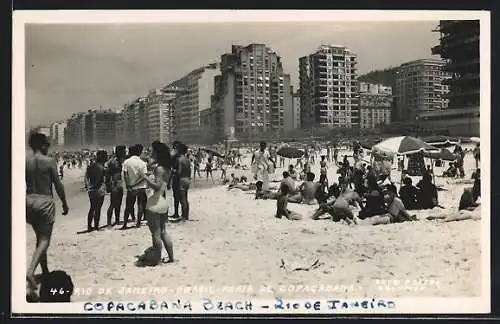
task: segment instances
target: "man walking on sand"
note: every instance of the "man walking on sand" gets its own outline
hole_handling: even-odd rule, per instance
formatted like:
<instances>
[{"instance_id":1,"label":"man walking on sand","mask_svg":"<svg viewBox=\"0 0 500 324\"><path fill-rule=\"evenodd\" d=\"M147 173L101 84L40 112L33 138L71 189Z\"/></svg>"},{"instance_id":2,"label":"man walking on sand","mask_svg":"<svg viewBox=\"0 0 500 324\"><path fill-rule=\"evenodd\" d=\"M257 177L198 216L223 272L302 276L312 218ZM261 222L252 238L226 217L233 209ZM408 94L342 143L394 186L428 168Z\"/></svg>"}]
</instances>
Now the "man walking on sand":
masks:
<instances>
[{"instance_id":1,"label":"man walking on sand","mask_svg":"<svg viewBox=\"0 0 500 324\"><path fill-rule=\"evenodd\" d=\"M29 141L29 145L33 151L33 155L26 157L25 179L26 183L26 221L33 226L36 237L36 249L29 265L27 269L26 278L28 284L27 297L32 298L36 295L35 291L37 285L34 273L39 263L42 269L43 274L49 274L47 256L47 251L50 243L55 216L55 205L53 194L52 185L54 185L55 190L62 202L63 215L68 214L68 207L65 195L64 187L59 177L56 163L52 158L47 156L50 145L45 134L35 133L30 136Z\"/></svg>"},{"instance_id":2,"label":"man walking on sand","mask_svg":"<svg viewBox=\"0 0 500 324\"><path fill-rule=\"evenodd\" d=\"M256 151L252 157L252 163L254 171L255 172L254 177L256 181L261 180L263 183L263 190L267 191L269 187L269 172L272 163L273 170L276 168L276 163L271 157L268 150L266 150L267 145L264 141L260 142L260 147L258 151Z\"/></svg>"}]
</instances>

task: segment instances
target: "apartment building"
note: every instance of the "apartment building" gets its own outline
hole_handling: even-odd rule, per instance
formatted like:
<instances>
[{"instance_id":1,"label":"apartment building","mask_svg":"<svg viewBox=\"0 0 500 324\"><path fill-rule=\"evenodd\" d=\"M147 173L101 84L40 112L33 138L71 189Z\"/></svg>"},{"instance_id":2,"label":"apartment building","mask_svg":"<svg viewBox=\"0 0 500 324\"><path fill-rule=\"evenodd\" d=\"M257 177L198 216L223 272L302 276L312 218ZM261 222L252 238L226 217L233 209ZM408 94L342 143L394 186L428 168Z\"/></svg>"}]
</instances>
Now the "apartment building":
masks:
<instances>
[{"instance_id":1,"label":"apartment building","mask_svg":"<svg viewBox=\"0 0 500 324\"><path fill-rule=\"evenodd\" d=\"M71 146L77 146L77 147L86 145L86 122L85 113L74 113L71 117L67 119L66 123L65 138L65 144Z\"/></svg>"},{"instance_id":2,"label":"apartment building","mask_svg":"<svg viewBox=\"0 0 500 324\"><path fill-rule=\"evenodd\" d=\"M214 93L214 78L219 72L218 70L219 66L216 62L194 70L185 76L169 84L166 88L176 92L175 98L173 102L173 113L174 135L175 139L188 143L198 143L200 132L200 111L211 107L212 96Z\"/></svg>"},{"instance_id":3,"label":"apartment building","mask_svg":"<svg viewBox=\"0 0 500 324\"><path fill-rule=\"evenodd\" d=\"M147 121L148 142L152 142L158 140L164 143L169 143L173 140L172 128L173 130L172 119L173 110L172 108L173 104L172 102L177 94L166 91L163 89L154 89L149 91L146 101Z\"/></svg>"},{"instance_id":4,"label":"apartment building","mask_svg":"<svg viewBox=\"0 0 500 324\"><path fill-rule=\"evenodd\" d=\"M86 145L99 147L100 146L105 146L114 145L116 142L116 123L118 115L115 111L107 109L109 110L89 110L85 115L85 141Z\"/></svg>"},{"instance_id":5,"label":"apartment building","mask_svg":"<svg viewBox=\"0 0 500 324\"><path fill-rule=\"evenodd\" d=\"M299 70L301 127L308 129L316 127L347 128L359 127L360 120L359 111L359 102L357 80L357 55L344 46L330 45L321 45L317 50L306 56L299 58Z\"/></svg>"},{"instance_id":6,"label":"apartment building","mask_svg":"<svg viewBox=\"0 0 500 324\"><path fill-rule=\"evenodd\" d=\"M391 120L392 100L393 102L392 93L392 88L387 86L362 82L359 82L359 91L360 101L359 105L360 113L360 124L361 128L374 128L378 125L383 124L390 124Z\"/></svg>"},{"instance_id":7,"label":"apartment building","mask_svg":"<svg viewBox=\"0 0 500 324\"><path fill-rule=\"evenodd\" d=\"M404 63L396 69L395 78L395 85L393 91L394 99L395 103L394 120L399 122L408 123L418 123L421 115L425 113L434 112L441 112L446 110L448 106L449 100L446 95L449 91L449 86L442 81L450 78L451 74L443 70L444 61L437 59L422 59Z\"/></svg>"},{"instance_id":8,"label":"apartment building","mask_svg":"<svg viewBox=\"0 0 500 324\"><path fill-rule=\"evenodd\" d=\"M300 91L296 91L298 92L293 93L292 99L293 105L292 103L293 111L293 129L297 129L301 128L301 111L300 106L301 108L300 97Z\"/></svg>"},{"instance_id":9,"label":"apartment building","mask_svg":"<svg viewBox=\"0 0 500 324\"><path fill-rule=\"evenodd\" d=\"M58 121L51 124L50 129L50 137L52 141L53 144L57 146L63 146L65 143L65 136L66 122L62 121Z\"/></svg>"},{"instance_id":10,"label":"apartment building","mask_svg":"<svg viewBox=\"0 0 500 324\"><path fill-rule=\"evenodd\" d=\"M215 125L214 133L219 142L232 136L236 139L255 140L267 138L278 138L284 131L285 126L284 117L285 107L292 107L290 75L284 73L280 56L265 44L250 44L247 46L233 45L231 53L221 55L221 62L220 75L215 78L215 91L212 103Z\"/></svg>"},{"instance_id":11,"label":"apartment building","mask_svg":"<svg viewBox=\"0 0 500 324\"><path fill-rule=\"evenodd\" d=\"M424 114L421 119L422 125L428 128L440 127L445 129L452 135L479 136L480 130L480 89L479 24L479 20L442 20L434 31L440 33L440 44L432 48L432 53L440 55L446 61L442 71L452 74L450 78L443 81L449 86L449 92L445 96L449 101L447 110L434 113Z\"/></svg>"}]
</instances>

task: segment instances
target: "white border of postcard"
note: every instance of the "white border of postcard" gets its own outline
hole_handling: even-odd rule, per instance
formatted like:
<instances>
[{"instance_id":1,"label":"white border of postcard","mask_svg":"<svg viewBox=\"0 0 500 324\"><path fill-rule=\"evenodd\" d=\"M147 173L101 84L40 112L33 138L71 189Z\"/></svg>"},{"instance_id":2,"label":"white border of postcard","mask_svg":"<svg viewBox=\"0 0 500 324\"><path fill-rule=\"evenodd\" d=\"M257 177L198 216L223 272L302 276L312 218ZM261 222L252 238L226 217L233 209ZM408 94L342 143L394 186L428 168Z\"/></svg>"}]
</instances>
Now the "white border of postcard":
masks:
<instances>
[{"instance_id":1,"label":"white border of postcard","mask_svg":"<svg viewBox=\"0 0 500 324\"><path fill-rule=\"evenodd\" d=\"M47 314L61 313L66 314L109 314L120 315L128 312L84 312L84 303L51 304L27 303L25 297L25 280L26 258L25 201L24 182L25 148L25 24L34 23L68 24L81 23L89 24L98 23L137 23L214 22L246 21L250 22L321 21L401 21L430 20L435 21L451 19L458 20L480 19L480 79L481 93L480 97L481 149L481 169L489 177L490 165L490 13L486 11L338 11L331 10L313 11L276 10L270 11L260 10L244 11L240 10L146 11L13 11L13 66L12 163L13 167L12 188L12 234L13 257L12 268L12 312L26 314L32 313ZM302 309L282 312L271 309L265 310L255 307L253 313L298 314L330 314L355 313L372 314L377 313L418 314L458 313L490 313L490 181L482 181L482 231L481 236L482 266L482 290L481 297L473 298L409 298L393 299L398 306L394 309L365 309L332 311L324 308L319 311ZM244 314L249 312L244 310L222 311L205 311L201 302L192 302L192 311L170 310L159 313L155 311L140 311L133 314L229 314ZM271 306L276 301L269 301Z\"/></svg>"}]
</instances>

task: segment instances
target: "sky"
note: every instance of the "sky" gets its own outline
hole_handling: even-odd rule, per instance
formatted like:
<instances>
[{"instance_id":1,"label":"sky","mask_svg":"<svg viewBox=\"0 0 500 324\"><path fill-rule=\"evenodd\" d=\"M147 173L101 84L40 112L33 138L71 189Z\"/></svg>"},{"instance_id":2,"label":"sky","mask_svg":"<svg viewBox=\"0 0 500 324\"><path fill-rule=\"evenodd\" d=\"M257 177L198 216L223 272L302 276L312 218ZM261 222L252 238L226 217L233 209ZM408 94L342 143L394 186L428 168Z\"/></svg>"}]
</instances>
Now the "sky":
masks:
<instances>
[{"instance_id":1,"label":"sky","mask_svg":"<svg viewBox=\"0 0 500 324\"><path fill-rule=\"evenodd\" d=\"M359 74L398 65L407 61L431 57L431 47L439 44L439 34L432 31L438 21L419 21L359 22L275 22L201 23L107 24L28 24L25 29L26 127L33 127L68 118L74 113L99 108L119 108L138 97L146 94L150 89L162 87L197 68L219 60L222 54L231 52L231 44L247 45L251 43L265 43L281 56L285 73L289 73L295 90L298 83L298 59L312 52L321 44L344 45L358 55Z\"/></svg>"}]
</instances>

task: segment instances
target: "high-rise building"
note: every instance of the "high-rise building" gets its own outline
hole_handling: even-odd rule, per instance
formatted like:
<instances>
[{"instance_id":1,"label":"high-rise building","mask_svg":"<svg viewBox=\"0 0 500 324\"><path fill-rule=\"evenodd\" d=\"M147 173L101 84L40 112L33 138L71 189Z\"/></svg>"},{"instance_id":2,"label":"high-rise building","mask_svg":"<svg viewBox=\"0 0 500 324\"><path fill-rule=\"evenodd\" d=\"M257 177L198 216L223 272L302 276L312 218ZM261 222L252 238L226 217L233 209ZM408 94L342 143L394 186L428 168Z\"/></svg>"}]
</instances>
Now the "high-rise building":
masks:
<instances>
[{"instance_id":1,"label":"high-rise building","mask_svg":"<svg viewBox=\"0 0 500 324\"><path fill-rule=\"evenodd\" d=\"M51 136L51 128L46 126L39 126L33 129L34 132L39 133L46 135L50 140Z\"/></svg>"},{"instance_id":2,"label":"high-rise building","mask_svg":"<svg viewBox=\"0 0 500 324\"><path fill-rule=\"evenodd\" d=\"M449 92L449 87L443 81L451 77L450 74L442 69L445 62L441 60L431 59L422 59L404 63L396 70L395 77L395 86L393 93L395 103L394 120L400 122L414 124L418 122L422 114L437 111L439 112L447 109L449 100L444 96Z\"/></svg>"},{"instance_id":3,"label":"high-rise building","mask_svg":"<svg viewBox=\"0 0 500 324\"><path fill-rule=\"evenodd\" d=\"M300 90L294 93L292 99L293 103L292 105L293 109L293 129L297 129L301 128L301 113L300 106L301 108L300 97Z\"/></svg>"},{"instance_id":4,"label":"high-rise building","mask_svg":"<svg viewBox=\"0 0 500 324\"><path fill-rule=\"evenodd\" d=\"M147 120L148 141L151 142L158 140L164 143L170 143L172 140L172 100L175 99L175 94L170 93L161 89L155 89L149 91L146 102Z\"/></svg>"},{"instance_id":5,"label":"high-rise building","mask_svg":"<svg viewBox=\"0 0 500 324\"><path fill-rule=\"evenodd\" d=\"M374 128L378 125L383 124L390 124L391 120L392 100L393 102L392 93L392 88L387 86L360 82L359 87L360 105L359 103L360 113L360 122L361 128Z\"/></svg>"},{"instance_id":6,"label":"high-rise building","mask_svg":"<svg viewBox=\"0 0 500 324\"><path fill-rule=\"evenodd\" d=\"M85 123L86 123L85 113L74 113L71 117L67 119L66 123L65 140L65 145L75 146L78 147L87 145L86 138L86 127Z\"/></svg>"},{"instance_id":7,"label":"high-rise building","mask_svg":"<svg viewBox=\"0 0 500 324\"><path fill-rule=\"evenodd\" d=\"M85 141L86 145L97 146L114 145L116 142L116 134L115 130L116 122L118 115L115 111L109 110L90 110L84 115L85 121Z\"/></svg>"},{"instance_id":8,"label":"high-rise building","mask_svg":"<svg viewBox=\"0 0 500 324\"><path fill-rule=\"evenodd\" d=\"M214 79L215 91L212 103L212 111L214 115L214 133L218 142L233 137L237 139L256 139L278 137L284 132L284 111L287 105L291 107L290 76L284 73L280 56L266 45L260 44L251 44L247 46L233 45L231 53L221 55L221 74Z\"/></svg>"},{"instance_id":9,"label":"high-rise building","mask_svg":"<svg viewBox=\"0 0 500 324\"><path fill-rule=\"evenodd\" d=\"M301 127L307 129L316 127L347 128L359 127L359 120L357 76L357 56L344 46L322 45L310 55L299 58L299 74L301 114Z\"/></svg>"},{"instance_id":10,"label":"high-rise building","mask_svg":"<svg viewBox=\"0 0 500 324\"><path fill-rule=\"evenodd\" d=\"M191 72L185 76L169 84L166 89L177 89L177 94L173 103L174 135L175 139L189 143L198 143L200 132L200 111L211 107L211 99L214 92L214 78L218 73L218 64L214 63L197 69Z\"/></svg>"},{"instance_id":11,"label":"high-rise building","mask_svg":"<svg viewBox=\"0 0 500 324\"><path fill-rule=\"evenodd\" d=\"M50 129L50 136L53 144L58 145L56 146L61 146L65 144L65 136L66 122L62 121L58 121L51 124Z\"/></svg>"},{"instance_id":12,"label":"high-rise building","mask_svg":"<svg viewBox=\"0 0 500 324\"><path fill-rule=\"evenodd\" d=\"M447 63L442 69L451 74L451 78L444 81L450 86L450 91L446 96L449 100L448 109L442 112L423 115L421 119L423 124L430 128L438 126L446 128L452 135L479 135L480 104L480 76L479 37L480 29L478 20L442 20L435 31L441 33L440 44L432 48L432 54L439 54Z\"/></svg>"}]
</instances>

